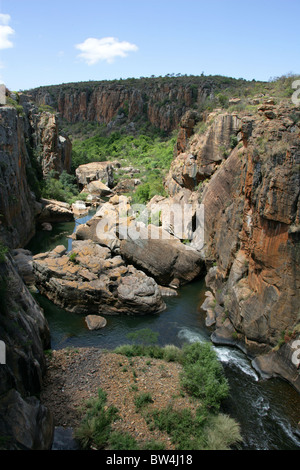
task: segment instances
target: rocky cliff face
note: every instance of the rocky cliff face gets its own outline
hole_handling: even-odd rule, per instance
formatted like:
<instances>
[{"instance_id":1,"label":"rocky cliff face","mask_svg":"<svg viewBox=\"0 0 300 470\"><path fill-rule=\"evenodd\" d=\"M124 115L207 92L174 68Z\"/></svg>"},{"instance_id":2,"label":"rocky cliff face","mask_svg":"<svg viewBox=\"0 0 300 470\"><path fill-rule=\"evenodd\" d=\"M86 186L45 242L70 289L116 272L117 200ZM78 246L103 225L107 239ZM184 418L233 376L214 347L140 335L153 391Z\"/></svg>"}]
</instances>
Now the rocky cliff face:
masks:
<instances>
[{"instance_id":1,"label":"rocky cliff face","mask_svg":"<svg viewBox=\"0 0 300 470\"><path fill-rule=\"evenodd\" d=\"M35 232L36 218L42 209L42 204L38 202L38 181L52 169L59 173L70 166L71 149L69 140L59 135L56 117L46 112L41 112L24 96L18 97L8 93L8 105L0 107L0 214L0 244L1 248L0 267L0 334L1 346L5 345L6 355L6 363L0 365L0 448L9 449L49 449L52 443L53 433L53 422L50 413L40 402L38 398L41 388L45 365L44 350L50 348L50 336L48 326L42 311L31 295L21 278L11 255L3 256L3 244L11 249L25 246Z\"/></svg>"},{"instance_id":2,"label":"rocky cliff face","mask_svg":"<svg viewBox=\"0 0 300 470\"><path fill-rule=\"evenodd\" d=\"M38 180L43 178L51 169L59 173L70 168L71 160L71 144L69 139L59 134L57 118L49 112L41 112L23 95L20 100L23 106L21 115L14 105L0 106L0 138L1 142L0 155L0 239L11 248L21 247L25 245L35 233L35 218L41 210L41 205L37 202L38 196Z\"/></svg>"},{"instance_id":3,"label":"rocky cliff face","mask_svg":"<svg viewBox=\"0 0 300 470\"><path fill-rule=\"evenodd\" d=\"M174 161L166 183L171 194L180 194L183 188L193 189L202 174L208 177L198 190L199 199L205 208L205 243L202 253L208 268L206 279L207 286L212 290L214 298L208 297L205 307L208 313L207 323L215 328L211 339L217 343L236 344L251 354L258 356L256 361L265 373L284 376L300 389L300 380L296 367L291 360L293 341L299 336L300 282L299 259L300 227L300 145L299 141L300 129L296 122L294 111L288 103L277 105L271 102L260 104L256 113L222 114L211 116L205 133L201 135L194 134L189 140L184 153L180 153ZM289 347L279 348L283 335ZM230 148L230 139L236 145ZM272 354L272 361L265 359Z\"/></svg>"},{"instance_id":4,"label":"rocky cliff face","mask_svg":"<svg viewBox=\"0 0 300 470\"><path fill-rule=\"evenodd\" d=\"M231 142L236 136L240 129L240 119L237 115L224 112L215 113L211 113L208 117L206 121L200 121L199 132L194 132L193 124L195 125L197 121L197 117L188 112L181 121L177 145L177 157L173 162L168 176L166 180L166 188L171 196L175 196L183 187L193 191L197 185L210 177L221 163L228 155L232 146Z\"/></svg>"},{"instance_id":5,"label":"rocky cliff face","mask_svg":"<svg viewBox=\"0 0 300 470\"><path fill-rule=\"evenodd\" d=\"M0 211L1 215L0 228L0 236L2 241L10 247L24 246L34 234L35 230L35 217L39 211L39 207L32 189L29 184L30 172L33 171L26 145L26 132L24 118L19 116L13 107L2 107L0 110L0 137L1 141L0 156Z\"/></svg>"},{"instance_id":6,"label":"rocky cliff face","mask_svg":"<svg viewBox=\"0 0 300 470\"><path fill-rule=\"evenodd\" d=\"M60 175L64 170L69 172L71 168L71 163L72 145L70 140L60 129L58 117L55 113L37 108L29 99L28 95L20 95L20 102L24 109L27 120L27 131L29 135L31 148L35 149L37 159L42 168L43 176L47 176L51 170Z\"/></svg>"},{"instance_id":7,"label":"rocky cliff face","mask_svg":"<svg viewBox=\"0 0 300 470\"><path fill-rule=\"evenodd\" d=\"M177 127L184 113L195 105L201 104L213 91L216 85L213 81L199 77L193 79L167 78L162 79L128 80L113 82L106 82L79 84L72 84L50 87L42 87L34 90L30 90L30 94L37 104L49 105L58 110L61 116L69 122L94 121L107 124L112 123L117 118L123 118L129 122L135 122L144 119L157 128L169 132Z\"/></svg>"},{"instance_id":8,"label":"rocky cliff face","mask_svg":"<svg viewBox=\"0 0 300 470\"><path fill-rule=\"evenodd\" d=\"M32 297L19 275L12 258L8 255L5 261L0 263L1 312L0 319L0 340L4 342L6 351L6 363L0 365L0 433L1 437L0 448L9 449L28 449L45 450L51 447L53 435L53 420L48 410L40 402L37 398L41 390L42 380L45 368L44 350L50 348L50 336L48 326L42 311Z\"/></svg>"}]
</instances>

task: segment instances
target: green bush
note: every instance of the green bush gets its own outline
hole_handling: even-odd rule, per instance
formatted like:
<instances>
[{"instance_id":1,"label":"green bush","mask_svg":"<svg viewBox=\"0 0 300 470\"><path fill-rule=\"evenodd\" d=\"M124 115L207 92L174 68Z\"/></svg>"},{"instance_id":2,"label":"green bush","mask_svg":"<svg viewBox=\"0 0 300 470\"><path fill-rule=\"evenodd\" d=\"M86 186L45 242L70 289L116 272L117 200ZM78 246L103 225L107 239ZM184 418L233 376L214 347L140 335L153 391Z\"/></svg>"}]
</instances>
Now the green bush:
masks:
<instances>
[{"instance_id":1,"label":"green bush","mask_svg":"<svg viewBox=\"0 0 300 470\"><path fill-rule=\"evenodd\" d=\"M108 440L108 444L109 450L138 450L139 446L136 440L128 433L123 433L115 431L111 433Z\"/></svg>"},{"instance_id":2,"label":"green bush","mask_svg":"<svg viewBox=\"0 0 300 470\"><path fill-rule=\"evenodd\" d=\"M182 361L182 357L183 355L182 350L174 345L171 344L169 345L164 346L163 351L163 359L168 362L180 362Z\"/></svg>"},{"instance_id":3,"label":"green bush","mask_svg":"<svg viewBox=\"0 0 300 470\"><path fill-rule=\"evenodd\" d=\"M107 444L111 431L111 426L112 422L118 419L118 411L116 407L106 405L107 395L102 389L98 389L98 399L90 400L87 404L87 411L85 416L81 423L74 433L74 437L79 441L82 448L87 449L94 447L98 449L103 449Z\"/></svg>"},{"instance_id":4,"label":"green bush","mask_svg":"<svg viewBox=\"0 0 300 470\"><path fill-rule=\"evenodd\" d=\"M222 400L228 396L229 390L227 379L225 378L222 366L217 357L215 352L209 343L198 343L198 342L184 347L182 365L183 363L183 371L181 375L181 382L184 389L190 394L197 398L201 399L205 406L212 411L218 411Z\"/></svg>"},{"instance_id":5,"label":"green bush","mask_svg":"<svg viewBox=\"0 0 300 470\"><path fill-rule=\"evenodd\" d=\"M127 334L127 338L133 341L140 343L144 345L149 344L156 344L159 336L159 333L154 331L149 328L144 328L131 333Z\"/></svg>"},{"instance_id":6,"label":"green bush","mask_svg":"<svg viewBox=\"0 0 300 470\"><path fill-rule=\"evenodd\" d=\"M204 431L204 425L205 419L202 418L198 412L194 417L190 409L182 409L174 410L171 405L165 408L160 410L156 409L148 412L146 416L148 423L152 429L157 428L161 431L166 432L171 438L172 443L176 446L176 450L199 450L205 448Z\"/></svg>"},{"instance_id":7,"label":"green bush","mask_svg":"<svg viewBox=\"0 0 300 470\"><path fill-rule=\"evenodd\" d=\"M138 411L147 404L149 403L153 403L153 400L151 394L147 392L142 392L136 396L134 400L134 401L136 408L137 412Z\"/></svg>"},{"instance_id":8,"label":"green bush","mask_svg":"<svg viewBox=\"0 0 300 470\"><path fill-rule=\"evenodd\" d=\"M148 425L152 430L157 428L161 431L166 432L171 438L173 444L177 450L228 450L242 440L238 423L228 416L221 414L215 416L208 413L202 407L198 407L195 413L188 409L179 409L175 410L172 405L160 410L157 409L146 412L145 417Z\"/></svg>"},{"instance_id":9,"label":"green bush","mask_svg":"<svg viewBox=\"0 0 300 470\"><path fill-rule=\"evenodd\" d=\"M41 193L43 198L49 199L53 199L71 204L79 199L84 199L83 195L80 194L77 186L75 177L69 174L65 171L62 172L58 179L54 171L51 171L44 180L42 189Z\"/></svg>"}]
</instances>

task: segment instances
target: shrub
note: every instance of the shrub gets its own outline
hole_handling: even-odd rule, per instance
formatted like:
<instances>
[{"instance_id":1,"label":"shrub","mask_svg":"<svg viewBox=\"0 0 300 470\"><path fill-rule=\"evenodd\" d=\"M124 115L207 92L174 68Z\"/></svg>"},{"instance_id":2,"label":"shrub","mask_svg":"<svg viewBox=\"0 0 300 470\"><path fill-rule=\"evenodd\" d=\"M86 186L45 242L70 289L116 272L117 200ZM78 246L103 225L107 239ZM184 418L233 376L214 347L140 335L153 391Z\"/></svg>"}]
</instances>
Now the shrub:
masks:
<instances>
[{"instance_id":1,"label":"shrub","mask_svg":"<svg viewBox=\"0 0 300 470\"><path fill-rule=\"evenodd\" d=\"M228 450L230 446L239 442L242 441L239 424L234 420L228 416L223 414L219 414L219 415L211 417L209 427L207 433L207 448L210 450Z\"/></svg>"},{"instance_id":2,"label":"shrub","mask_svg":"<svg viewBox=\"0 0 300 470\"><path fill-rule=\"evenodd\" d=\"M157 428L161 431L166 432L171 438L172 443L175 445L176 450L229 450L231 446L236 444L242 440L238 423L227 415L220 414L216 416L209 414L202 407L198 407L194 414L188 409L182 409L176 410L169 406L163 409L149 411L146 415L146 420L151 429Z\"/></svg>"},{"instance_id":3,"label":"shrub","mask_svg":"<svg viewBox=\"0 0 300 470\"><path fill-rule=\"evenodd\" d=\"M168 434L171 438L172 442L176 447L177 450L201 450L204 446L204 437L203 420L198 418L200 417L199 413L194 417L190 409L183 409L175 410L170 406L160 410L156 409L148 413L146 417L149 424Z\"/></svg>"},{"instance_id":4,"label":"shrub","mask_svg":"<svg viewBox=\"0 0 300 470\"><path fill-rule=\"evenodd\" d=\"M218 411L222 400L228 396L229 389L227 380L224 375L222 366L217 357L215 352L209 343L197 343L185 346L183 353L183 372L181 375L181 382L183 387L187 392L196 397L201 399L204 405L209 409L213 411Z\"/></svg>"},{"instance_id":5,"label":"shrub","mask_svg":"<svg viewBox=\"0 0 300 470\"><path fill-rule=\"evenodd\" d=\"M108 444L109 450L138 450L139 446L136 440L128 433L123 433L116 431L112 432L108 440Z\"/></svg>"},{"instance_id":6,"label":"shrub","mask_svg":"<svg viewBox=\"0 0 300 470\"><path fill-rule=\"evenodd\" d=\"M136 396L134 401L137 411L139 410L147 404L149 403L153 403L153 400L151 394L147 392L142 392Z\"/></svg>"},{"instance_id":7,"label":"shrub","mask_svg":"<svg viewBox=\"0 0 300 470\"><path fill-rule=\"evenodd\" d=\"M72 252L71 254L70 252L69 259L69 260L75 264L77 263L77 259L76 259L78 254L76 252Z\"/></svg>"},{"instance_id":8,"label":"shrub","mask_svg":"<svg viewBox=\"0 0 300 470\"><path fill-rule=\"evenodd\" d=\"M231 135L230 138L230 145L231 149L235 148L236 147L238 143L238 139L237 136L233 135Z\"/></svg>"},{"instance_id":9,"label":"shrub","mask_svg":"<svg viewBox=\"0 0 300 470\"><path fill-rule=\"evenodd\" d=\"M53 199L71 204L73 202L78 199L83 199L82 195L80 194L77 186L74 181L76 181L74 176L69 174L65 171L62 172L58 179L55 171L51 171L45 179L42 190L42 196L45 198Z\"/></svg>"},{"instance_id":10,"label":"shrub","mask_svg":"<svg viewBox=\"0 0 300 470\"><path fill-rule=\"evenodd\" d=\"M176 362L180 362L182 359L182 350L174 345L171 344L169 345L164 346L163 351L163 359L168 362L172 362L170 361Z\"/></svg>"},{"instance_id":11,"label":"shrub","mask_svg":"<svg viewBox=\"0 0 300 470\"><path fill-rule=\"evenodd\" d=\"M87 404L87 411L86 415L79 426L74 433L75 438L79 441L83 449L88 449L92 447L99 449L104 448L108 441L111 430L111 423L118 418L118 410L113 406L106 406L107 394L102 389L98 389L98 399L90 400Z\"/></svg>"}]
</instances>

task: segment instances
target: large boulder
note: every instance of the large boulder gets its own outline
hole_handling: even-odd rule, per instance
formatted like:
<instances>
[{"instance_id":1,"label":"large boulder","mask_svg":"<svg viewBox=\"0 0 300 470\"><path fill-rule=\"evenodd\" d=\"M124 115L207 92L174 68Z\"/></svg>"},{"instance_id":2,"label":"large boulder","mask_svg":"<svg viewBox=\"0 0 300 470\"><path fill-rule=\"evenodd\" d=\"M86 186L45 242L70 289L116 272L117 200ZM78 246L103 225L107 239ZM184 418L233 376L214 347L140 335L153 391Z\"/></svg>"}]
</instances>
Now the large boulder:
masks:
<instances>
[{"instance_id":1,"label":"large boulder","mask_svg":"<svg viewBox=\"0 0 300 470\"><path fill-rule=\"evenodd\" d=\"M90 183L94 181L101 181L110 188L113 186L114 180L113 173L114 163L106 161L104 162L93 162L86 164L80 165L76 170L76 174L78 185L81 187L85 187Z\"/></svg>"},{"instance_id":2,"label":"large boulder","mask_svg":"<svg viewBox=\"0 0 300 470\"><path fill-rule=\"evenodd\" d=\"M181 240L162 227L151 224L147 225L142 221L143 215L135 213L127 198L115 195L110 201L102 206L87 224L79 226L74 237L79 240L91 239L95 242L108 247L121 256L126 262L145 272L155 279L157 283L166 286L171 284L177 287L193 280L204 272L204 262L200 253L195 249L181 242ZM159 209L153 208L153 214ZM150 208L147 214L151 213Z\"/></svg>"},{"instance_id":3,"label":"large boulder","mask_svg":"<svg viewBox=\"0 0 300 470\"><path fill-rule=\"evenodd\" d=\"M120 256L112 256L110 249L99 245L90 240L73 242L72 251L67 254L65 250L59 248L47 253L38 255L33 258L33 267L36 279L36 283L41 293L45 295L57 305L69 311L81 314L104 314L108 315L127 314L148 314L162 312L165 308L159 287L153 279L132 266L126 266L124 262Z\"/></svg>"},{"instance_id":4,"label":"large boulder","mask_svg":"<svg viewBox=\"0 0 300 470\"><path fill-rule=\"evenodd\" d=\"M42 210L37 220L40 225L47 222L52 223L56 223L61 222L70 221L74 220L74 215L70 205L66 203L60 201L49 199L41 199L42 206Z\"/></svg>"},{"instance_id":5,"label":"large boulder","mask_svg":"<svg viewBox=\"0 0 300 470\"><path fill-rule=\"evenodd\" d=\"M129 230L127 238L122 240L120 244L120 254L126 261L143 270L155 278L158 283L164 286L170 285L176 287L190 282L204 273L205 268L203 259L198 251L183 243L178 239L162 228L150 224L148 227L140 225L136 226L136 230ZM138 232L139 236L135 236Z\"/></svg>"}]
</instances>

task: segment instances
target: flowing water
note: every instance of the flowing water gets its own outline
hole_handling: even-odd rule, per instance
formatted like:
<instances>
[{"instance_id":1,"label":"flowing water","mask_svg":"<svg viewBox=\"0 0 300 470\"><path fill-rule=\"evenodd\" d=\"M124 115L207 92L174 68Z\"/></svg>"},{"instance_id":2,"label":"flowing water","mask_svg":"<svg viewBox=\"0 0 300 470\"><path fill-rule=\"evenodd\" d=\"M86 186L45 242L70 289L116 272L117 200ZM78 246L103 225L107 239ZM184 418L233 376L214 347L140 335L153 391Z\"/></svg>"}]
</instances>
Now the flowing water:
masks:
<instances>
[{"instance_id":1,"label":"flowing water","mask_svg":"<svg viewBox=\"0 0 300 470\"><path fill-rule=\"evenodd\" d=\"M225 401L222 411L233 417L240 423L243 439L242 449L257 450L300 450L300 435L296 434L297 424L300 419L300 394L288 383L279 379L262 380L257 374L246 355L238 349L225 346L213 346L223 366L230 388L230 397ZM57 307L51 301L38 294L37 299L44 310L51 332L51 348L58 349L69 347L97 347L111 349L128 342L127 335L142 328L150 328L159 334L158 343L162 346L168 344L180 346L187 342L202 341L210 341L210 331L205 325L205 312L200 309L204 300L206 288L204 281L199 280L181 288L178 296L164 298L168 308L159 315L133 316L106 316L107 324L104 329L93 331L88 330L83 316L67 312ZM74 228L74 222L55 225L52 232L38 232L27 248L35 254L49 250L60 244L64 244L70 250L72 241L66 237L73 232L77 224L84 223L94 214L93 210L88 215L76 220Z\"/></svg>"}]
</instances>

